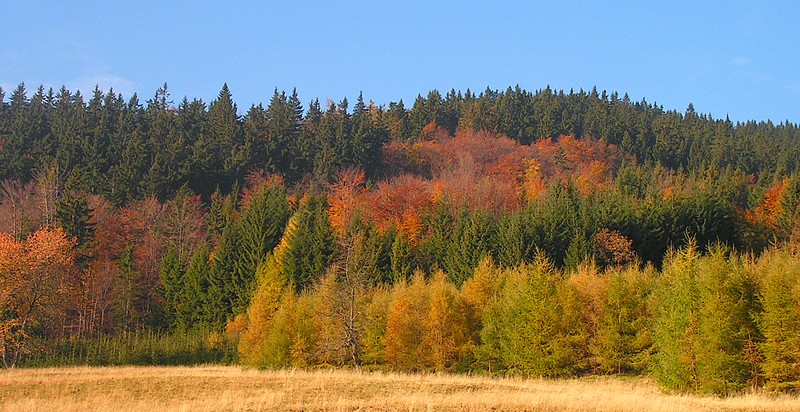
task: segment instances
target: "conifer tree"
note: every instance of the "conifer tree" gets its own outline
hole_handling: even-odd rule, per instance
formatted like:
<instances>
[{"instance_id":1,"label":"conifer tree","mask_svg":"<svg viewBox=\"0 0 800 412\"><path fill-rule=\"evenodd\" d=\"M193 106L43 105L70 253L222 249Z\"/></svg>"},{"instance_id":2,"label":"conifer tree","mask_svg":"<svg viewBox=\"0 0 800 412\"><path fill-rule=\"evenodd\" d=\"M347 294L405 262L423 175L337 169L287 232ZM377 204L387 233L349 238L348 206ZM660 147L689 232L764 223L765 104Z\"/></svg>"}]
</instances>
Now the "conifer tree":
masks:
<instances>
[{"instance_id":1,"label":"conifer tree","mask_svg":"<svg viewBox=\"0 0 800 412\"><path fill-rule=\"evenodd\" d=\"M563 282L551 263L542 256L531 264L512 271L505 282L499 300L489 310L485 319L482 339L484 347L480 351L482 361L490 364L499 361L506 370L534 376L569 376L586 369L587 345L588 337L585 333L586 327L576 290L570 284Z\"/></svg>"},{"instance_id":2,"label":"conifer tree","mask_svg":"<svg viewBox=\"0 0 800 412\"><path fill-rule=\"evenodd\" d=\"M423 351L427 365L437 371L452 370L465 360L466 348L470 337L468 331L467 319L464 304L455 286L448 281L444 273L440 271L435 274L428 287L429 299L429 310L424 320Z\"/></svg>"},{"instance_id":3,"label":"conifer tree","mask_svg":"<svg viewBox=\"0 0 800 412\"><path fill-rule=\"evenodd\" d=\"M649 366L649 358L652 341L649 327L651 316L648 304L655 277L651 267L641 271L633 267L607 271L605 275L609 280L608 290L604 304L604 311L598 325L598 331L590 348L602 372L611 373L646 372Z\"/></svg>"},{"instance_id":4,"label":"conifer tree","mask_svg":"<svg viewBox=\"0 0 800 412\"><path fill-rule=\"evenodd\" d=\"M289 215L288 205L285 190L280 182L273 182L264 184L253 193L240 219L235 226L235 235L237 239L235 251L229 258L233 260L232 264L233 270L228 285L228 291L231 295L230 300L233 313L241 313L247 308L254 286L256 268L266 257L269 252L278 244L283 234Z\"/></svg>"},{"instance_id":5,"label":"conifer tree","mask_svg":"<svg viewBox=\"0 0 800 412\"><path fill-rule=\"evenodd\" d=\"M247 318L247 328L240 338L238 349L242 362L247 365L264 366L269 362L265 359L266 341L270 330L272 321L282 304L282 300L287 291L288 279L282 270L281 263L283 253L282 249L270 255L258 268L257 274L258 286L246 314Z\"/></svg>"},{"instance_id":6,"label":"conifer tree","mask_svg":"<svg viewBox=\"0 0 800 412\"><path fill-rule=\"evenodd\" d=\"M142 312L141 304L144 298L141 288L141 275L136 269L133 264L134 256L134 247L128 246L118 263L119 273L116 284L116 289L117 301L114 310L117 319L116 324L119 325L120 332L131 332L136 330L143 325Z\"/></svg>"},{"instance_id":7,"label":"conifer tree","mask_svg":"<svg viewBox=\"0 0 800 412\"><path fill-rule=\"evenodd\" d=\"M661 280L656 291L656 305L654 309L653 330L653 343L655 351L653 359L653 374L660 384L672 390L688 391L697 389L697 364L695 347L697 339L699 320L700 299L697 283L699 253L691 242L689 246L667 257Z\"/></svg>"},{"instance_id":8,"label":"conifer tree","mask_svg":"<svg viewBox=\"0 0 800 412\"><path fill-rule=\"evenodd\" d=\"M412 247L409 243L404 233L397 233L394 237L392 244L391 255L391 262L392 280L396 282L409 279L413 273L417 268L414 257L414 252Z\"/></svg>"},{"instance_id":9,"label":"conifer tree","mask_svg":"<svg viewBox=\"0 0 800 412\"><path fill-rule=\"evenodd\" d=\"M179 322L179 313L183 310L181 299L186 287L184 280L185 272L185 266L180 260L176 251L171 248L161 261L160 282L159 293L165 304L164 313L166 322L173 328L180 324L185 325L183 322Z\"/></svg>"},{"instance_id":10,"label":"conifer tree","mask_svg":"<svg viewBox=\"0 0 800 412\"><path fill-rule=\"evenodd\" d=\"M211 286L211 278L212 268L210 260L210 248L205 244L201 244L194 252L183 277L182 289L178 291L180 305L176 307L176 324L179 329L188 330L197 326L213 326L217 325L215 321L217 316L211 303L215 299L211 295L214 290Z\"/></svg>"},{"instance_id":11,"label":"conifer tree","mask_svg":"<svg viewBox=\"0 0 800 412\"><path fill-rule=\"evenodd\" d=\"M429 312L429 302L426 283L422 272L416 272L409 283L402 281L395 284L392 290L392 297L389 305L387 317L386 332L384 336L385 358L389 366L398 370L413 371L422 369L421 359L425 358L423 348L424 325L417 318L421 315Z\"/></svg>"},{"instance_id":12,"label":"conifer tree","mask_svg":"<svg viewBox=\"0 0 800 412\"><path fill-rule=\"evenodd\" d=\"M699 273L698 286L702 305L699 311L697 370L700 392L719 394L728 394L742 390L753 377L749 350L754 346L758 338L758 333L752 315L756 312L755 289L740 260L734 256L726 256L727 251L720 246L713 246L709 255L701 259L698 265Z\"/></svg>"},{"instance_id":13,"label":"conifer tree","mask_svg":"<svg viewBox=\"0 0 800 412\"><path fill-rule=\"evenodd\" d=\"M765 336L761 348L764 357L762 368L768 387L781 391L797 391L800 386L800 315L800 294L800 263L796 255L781 251L773 251L762 257L755 269L761 276L760 301L764 311L758 318L761 333Z\"/></svg>"},{"instance_id":14,"label":"conifer tree","mask_svg":"<svg viewBox=\"0 0 800 412\"><path fill-rule=\"evenodd\" d=\"M292 236L287 239L288 245L284 262L285 272L298 293L323 277L322 276L335 259L335 240L327 218L327 211L323 198L311 197L296 213L296 221Z\"/></svg>"},{"instance_id":15,"label":"conifer tree","mask_svg":"<svg viewBox=\"0 0 800 412\"><path fill-rule=\"evenodd\" d=\"M78 264L81 265L85 264L89 258L91 243L93 242L95 234L95 222L92 221L92 213L90 209L86 198L77 196L68 191L60 201L56 203L55 218L68 236L75 238L76 251L78 254Z\"/></svg>"}]
</instances>

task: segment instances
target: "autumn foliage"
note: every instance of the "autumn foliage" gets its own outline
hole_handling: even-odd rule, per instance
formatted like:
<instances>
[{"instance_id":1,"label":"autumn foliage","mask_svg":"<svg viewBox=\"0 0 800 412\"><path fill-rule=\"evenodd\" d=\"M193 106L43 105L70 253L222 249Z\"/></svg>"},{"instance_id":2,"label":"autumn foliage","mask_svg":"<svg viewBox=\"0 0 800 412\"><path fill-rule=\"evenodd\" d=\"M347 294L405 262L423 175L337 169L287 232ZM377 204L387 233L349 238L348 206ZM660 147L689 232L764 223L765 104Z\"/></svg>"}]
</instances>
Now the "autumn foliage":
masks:
<instances>
[{"instance_id":1,"label":"autumn foliage","mask_svg":"<svg viewBox=\"0 0 800 412\"><path fill-rule=\"evenodd\" d=\"M204 345L189 362L204 360L205 353L236 347L239 362L261 368L343 366L411 371L463 371L562 377L590 374L650 373L668 388L721 394L762 386L784 391L798 388L796 278L800 232L800 180L796 175L796 126L728 123L603 94L508 91L420 96L410 110L398 103L386 108L358 99L351 112L347 101L311 104L306 115L296 95L276 93L268 107L256 106L240 117L226 87L212 104L186 100L172 108L164 87L145 106L96 93L88 107L68 92L29 101L20 89L10 103L0 102L0 331L3 365L38 364L60 352L76 364L98 342L137 342L137 336L174 336ZM41 129L23 137L31 108L47 109L36 115ZM94 363L126 358L98 351Z\"/></svg>"}]
</instances>

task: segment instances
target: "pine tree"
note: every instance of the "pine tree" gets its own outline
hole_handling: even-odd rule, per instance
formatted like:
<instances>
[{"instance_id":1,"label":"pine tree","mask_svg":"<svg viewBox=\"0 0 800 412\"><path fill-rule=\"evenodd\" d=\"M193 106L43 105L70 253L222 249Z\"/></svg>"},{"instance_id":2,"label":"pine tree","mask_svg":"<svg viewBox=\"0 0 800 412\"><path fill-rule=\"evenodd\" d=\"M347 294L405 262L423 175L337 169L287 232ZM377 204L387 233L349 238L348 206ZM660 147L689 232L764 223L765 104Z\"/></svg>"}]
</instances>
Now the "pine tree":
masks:
<instances>
[{"instance_id":1,"label":"pine tree","mask_svg":"<svg viewBox=\"0 0 800 412\"><path fill-rule=\"evenodd\" d=\"M414 255L414 251L412 247L409 243L404 233L399 233L394 236L394 240L392 244L391 257L391 263L392 277L393 283L410 279L411 276L418 268L415 262Z\"/></svg>"},{"instance_id":2,"label":"pine tree","mask_svg":"<svg viewBox=\"0 0 800 412\"><path fill-rule=\"evenodd\" d=\"M179 323L179 314L182 310L182 305L181 298L184 293L185 285L184 277L185 273L185 265L180 260L177 252L172 249L170 249L161 261L160 282L159 293L165 304L164 312L165 316L165 320L173 329L180 324L185 325L181 320Z\"/></svg>"},{"instance_id":3,"label":"pine tree","mask_svg":"<svg viewBox=\"0 0 800 412\"><path fill-rule=\"evenodd\" d=\"M469 341L467 318L464 303L454 285L448 281L444 273L440 271L432 278L428 287L429 299L429 310L424 321L424 333L422 339L423 350L425 363L437 371L454 370L461 362L465 361L466 347Z\"/></svg>"},{"instance_id":4,"label":"pine tree","mask_svg":"<svg viewBox=\"0 0 800 412\"><path fill-rule=\"evenodd\" d=\"M653 359L653 375L660 384L669 389L683 391L696 390L698 386L696 349L699 319L700 299L697 283L698 271L697 262L700 256L693 243L687 247L667 257L661 279L656 290L656 305L654 309L653 330L653 344L655 351Z\"/></svg>"},{"instance_id":5,"label":"pine tree","mask_svg":"<svg viewBox=\"0 0 800 412\"><path fill-rule=\"evenodd\" d=\"M395 369L409 371L422 370L422 365L420 360L425 358L423 347L424 325L417 319L421 314L429 313L429 306L427 286L422 272L417 272L409 283L403 282L396 283L393 288L387 316L386 332L384 336L385 358L388 365Z\"/></svg>"},{"instance_id":6,"label":"pine tree","mask_svg":"<svg viewBox=\"0 0 800 412\"><path fill-rule=\"evenodd\" d=\"M183 277L182 289L176 290L179 304L176 308L176 325L179 330L187 330L197 327L217 326L217 316L211 303L215 301L215 297L211 295L214 290L211 286L211 274L212 268L210 260L210 249L206 244L202 244L194 252Z\"/></svg>"},{"instance_id":7,"label":"pine tree","mask_svg":"<svg viewBox=\"0 0 800 412\"><path fill-rule=\"evenodd\" d=\"M144 298L141 288L141 275L134 266L134 247L128 246L117 264L119 270L119 274L117 280L115 293L117 297L117 301L114 310L117 325L121 332L132 332L139 329L143 324L143 315L141 305Z\"/></svg>"},{"instance_id":8,"label":"pine tree","mask_svg":"<svg viewBox=\"0 0 800 412\"><path fill-rule=\"evenodd\" d=\"M144 193L139 186L150 166L149 153L144 122L144 114L136 95L132 96L126 107L120 119L118 130L114 135L112 145L118 153L119 160L110 164L108 196L110 201L117 206L125 205L130 201L143 198Z\"/></svg>"},{"instance_id":9,"label":"pine tree","mask_svg":"<svg viewBox=\"0 0 800 412\"><path fill-rule=\"evenodd\" d=\"M747 274L741 261L735 256L726 257L727 251L719 245L711 248L709 255L700 260L698 267L700 275L698 281L701 303L699 314L697 370L700 391L705 393L726 394L742 391L753 376L748 351L757 341L757 330L752 314L756 312L755 288Z\"/></svg>"},{"instance_id":10,"label":"pine tree","mask_svg":"<svg viewBox=\"0 0 800 412\"><path fill-rule=\"evenodd\" d=\"M650 351L652 340L649 327L651 316L648 304L653 287L655 276L651 268L641 271L633 267L607 271L605 275L608 279L609 284L602 317L599 321L598 331L590 348L601 371L608 373L639 373L646 372L649 366Z\"/></svg>"},{"instance_id":11,"label":"pine tree","mask_svg":"<svg viewBox=\"0 0 800 412\"><path fill-rule=\"evenodd\" d=\"M284 260L285 272L298 293L321 279L328 268L333 262L335 257L335 239L327 218L327 210L323 199L312 197L296 213L296 224L292 235L288 240L288 246Z\"/></svg>"},{"instance_id":12,"label":"pine tree","mask_svg":"<svg viewBox=\"0 0 800 412\"><path fill-rule=\"evenodd\" d=\"M227 282L227 290L231 304L232 313L242 313L247 308L254 286L256 268L266 257L269 252L277 245L283 234L289 215L288 204L285 190L279 181L265 184L254 192L235 227L234 233L237 238L235 252L225 258L233 260L225 263L231 265L233 270Z\"/></svg>"},{"instance_id":13,"label":"pine tree","mask_svg":"<svg viewBox=\"0 0 800 412\"><path fill-rule=\"evenodd\" d=\"M56 205L55 219L64 230L67 235L75 239L77 257L79 265L85 265L90 257L90 249L95 236L95 223L92 219L92 212L89 207L88 200L84 197L80 197L75 195L69 191L63 197Z\"/></svg>"},{"instance_id":14,"label":"pine tree","mask_svg":"<svg viewBox=\"0 0 800 412\"><path fill-rule=\"evenodd\" d=\"M499 300L487 311L482 334L483 347L479 350L480 361L492 365L499 361L504 369L528 375L539 376L571 376L586 369L588 338L584 332L587 327L580 301L574 287L562 280L552 264L542 256L531 264L512 271L505 282Z\"/></svg>"},{"instance_id":15,"label":"pine tree","mask_svg":"<svg viewBox=\"0 0 800 412\"><path fill-rule=\"evenodd\" d=\"M780 251L773 251L762 257L755 269L761 276L760 302L763 306L763 312L758 318L760 330L765 339L760 347L764 357L762 367L767 386L777 391L797 391L800 387L800 315L800 297L797 292L800 288L800 262L796 255Z\"/></svg>"},{"instance_id":16,"label":"pine tree","mask_svg":"<svg viewBox=\"0 0 800 412\"><path fill-rule=\"evenodd\" d=\"M271 323L281 305L281 301L285 294L289 284L288 279L281 266L283 251L276 251L277 254L271 254L263 264L259 265L257 273L258 285L250 305L247 310L247 330L241 336L238 346L238 351L244 364L256 366L265 366L267 362L265 358L266 342L271 327Z\"/></svg>"}]
</instances>

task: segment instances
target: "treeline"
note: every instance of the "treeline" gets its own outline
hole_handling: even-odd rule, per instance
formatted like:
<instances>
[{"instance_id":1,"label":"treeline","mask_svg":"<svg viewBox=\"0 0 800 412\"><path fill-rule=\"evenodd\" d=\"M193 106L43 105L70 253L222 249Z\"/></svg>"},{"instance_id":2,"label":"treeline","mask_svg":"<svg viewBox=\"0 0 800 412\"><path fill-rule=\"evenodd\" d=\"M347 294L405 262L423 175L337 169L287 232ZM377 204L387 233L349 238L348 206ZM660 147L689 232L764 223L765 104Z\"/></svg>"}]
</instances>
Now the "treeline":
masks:
<instances>
[{"instance_id":1,"label":"treeline","mask_svg":"<svg viewBox=\"0 0 800 412\"><path fill-rule=\"evenodd\" d=\"M373 180L391 176L381 163L381 148L390 141L406 143L430 139L439 127L450 135L469 130L502 134L523 145L564 136L595 139L618 147L641 163L659 164L672 170L734 169L768 179L796 172L800 149L798 125L786 121L776 125L770 121L735 123L696 113L691 104L683 114L645 101L633 102L625 95L581 91L565 93L547 88L532 93L517 87L502 91L431 93L417 98L410 109L401 101L378 106L359 97L351 112L347 99L322 105L315 99L305 108L294 91L291 95L276 91L266 107L255 104L241 117L226 84L213 102L185 98L176 104L170 98L166 84L142 105L136 94L126 101L121 95L96 89L86 97L63 88L56 92L39 87L31 97L22 83L5 99L7 91L0 90L0 178L29 182L38 174L55 172L61 184L88 193L103 195L117 207L153 195L164 201L185 184L205 199L218 187L226 194L253 169L281 174L290 186L305 179L326 182L347 166L359 166Z\"/></svg>"},{"instance_id":2,"label":"treeline","mask_svg":"<svg viewBox=\"0 0 800 412\"><path fill-rule=\"evenodd\" d=\"M238 345L242 362L257 365L370 365L413 370L477 370L551 376L592 373L652 373L668 387L721 393L769 383L773 388L794 388L798 362L769 336L784 326L766 326L771 272L788 271L797 257L787 251L798 245L800 182L795 173L796 127L791 124L732 124L688 111L684 115L604 93L503 92L428 94L407 111L400 102L384 107L358 100L351 114L346 101L328 104L324 112L315 100L304 113L296 94L275 93L268 107L254 106L241 118L226 86L210 105L197 100L171 105L165 85L146 105L98 90L86 104L78 93L38 91L28 100L21 85L0 112L0 173L0 356L7 367L57 358L69 363L118 363L128 359L156 359L160 362L230 360L228 348ZM725 353L745 356L748 366L720 382L706 376L727 368L694 362L717 348L705 319L707 262L725 262L719 292L732 272L748 274L731 289L743 292L746 321ZM606 338L599 325L610 297L636 321L635 337ZM683 289L668 289L670 273L687 252L696 266ZM663 302L687 297L687 306L667 329ZM613 350L636 339L636 359L614 360ZM613 279L623 272L639 281L615 292ZM122 337L154 336L126 346ZM122 356L127 346L145 348L129 357ZM678 352L679 364L662 363ZM779 255L783 266L768 266Z\"/></svg>"},{"instance_id":3,"label":"treeline","mask_svg":"<svg viewBox=\"0 0 800 412\"><path fill-rule=\"evenodd\" d=\"M280 264L287 249L277 248L259 271L260 283L248 313L230 324L227 332L238 336L241 361L249 365L271 368L329 366L387 367L403 371L463 371L549 377L569 377L590 374L652 374L659 383L672 390L725 394L766 385L769 389L796 391L800 382L800 331L798 322L800 274L797 254L774 250L758 259L739 256L722 247L714 246L702 256L694 243L670 253L660 274L651 267L612 267L602 270L590 262L568 271L559 270L542 254L530 263L504 268L487 256L459 288L441 271L427 277L422 271L391 285L369 283L369 265L347 264L331 269L319 283L298 294ZM364 252L353 249L352 256Z\"/></svg>"}]
</instances>

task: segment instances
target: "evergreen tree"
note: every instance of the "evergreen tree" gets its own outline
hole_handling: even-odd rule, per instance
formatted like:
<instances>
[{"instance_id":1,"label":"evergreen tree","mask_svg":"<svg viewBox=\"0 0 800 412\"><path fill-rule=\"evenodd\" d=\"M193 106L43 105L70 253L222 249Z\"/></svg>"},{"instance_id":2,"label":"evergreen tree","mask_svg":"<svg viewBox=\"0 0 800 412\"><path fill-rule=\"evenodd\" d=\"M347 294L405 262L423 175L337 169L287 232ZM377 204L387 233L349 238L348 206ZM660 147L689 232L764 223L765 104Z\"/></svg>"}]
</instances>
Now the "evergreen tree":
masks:
<instances>
[{"instance_id":1,"label":"evergreen tree","mask_svg":"<svg viewBox=\"0 0 800 412\"><path fill-rule=\"evenodd\" d=\"M601 370L608 373L639 373L646 372L649 366L652 341L650 330L651 313L648 303L652 292L655 276L650 268L643 271L631 267L626 269L607 272L605 276L609 278L609 285L602 316L599 322L597 334L590 348L598 363Z\"/></svg>"},{"instance_id":2,"label":"evergreen tree","mask_svg":"<svg viewBox=\"0 0 800 412\"><path fill-rule=\"evenodd\" d=\"M161 261L160 279L161 283L159 289L159 293L165 303L165 321L172 327L186 327L185 321L179 317L182 310L186 310L180 306L182 306L181 298L186 287L184 281L185 267L174 250L170 249Z\"/></svg>"},{"instance_id":3,"label":"evergreen tree","mask_svg":"<svg viewBox=\"0 0 800 412\"><path fill-rule=\"evenodd\" d=\"M132 332L137 330L142 327L144 323L142 305L144 298L144 294L141 287L142 283L141 274L134 266L134 247L128 246L125 250L117 265L119 269L119 274L116 280L115 293L117 300L114 308L114 312L116 319L115 323L118 327L120 332Z\"/></svg>"},{"instance_id":4,"label":"evergreen tree","mask_svg":"<svg viewBox=\"0 0 800 412\"><path fill-rule=\"evenodd\" d=\"M209 163L209 170L207 193L217 185L229 186L239 165L231 162L231 157L243 143L239 118L236 107L226 82L220 91L217 99L210 104L208 115L208 137L214 152Z\"/></svg>"},{"instance_id":5,"label":"evergreen tree","mask_svg":"<svg viewBox=\"0 0 800 412\"><path fill-rule=\"evenodd\" d=\"M182 288L176 290L179 304L176 308L176 325L179 330L187 330L200 326L217 326L218 313L214 311L213 303L220 301L219 296L212 296L215 291L211 284L212 268L210 258L210 248L204 243L195 250L183 277Z\"/></svg>"},{"instance_id":6,"label":"evergreen tree","mask_svg":"<svg viewBox=\"0 0 800 412\"><path fill-rule=\"evenodd\" d=\"M800 297L797 292L800 288L800 264L796 255L781 251L773 251L762 257L755 269L756 273L761 274L760 302L763 307L763 312L758 319L760 330L765 339L760 347L764 357L762 368L768 387L781 391L797 391L800 386L800 315Z\"/></svg>"},{"instance_id":7,"label":"evergreen tree","mask_svg":"<svg viewBox=\"0 0 800 412\"><path fill-rule=\"evenodd\" d=\"M84 197L76 196L68 190L63 198L56 204L55 219L64 230L67 235L75 239L75 246L78 258L78 263L81 265L86 264L90 253L91 245L95 237L95 228L96 224L92 219L92 211L90 210L88 200Z\"/></svg>"},{"instance_id":8,"label":"evergreen tree","mask_svg":"<svg viewBox=\"0 0 800 412\"><path fill-rule=\"evenodd\" d=\"M490 364L500 361L503 369L527 375L540 376L571 376L585 369L588 346L588 336L584 333L586 327L577 293L571 285L562 281L550 262L541 256L531 264L512 271L505 282L499 299L489 308L484 321L484 329L481 335L483 346L479 352L481 361Z\"/></svg>"},{"instance_id":9,"label":"evergreen tree","mask_svg":"<svg viewBox=\"0 0 800 412\"><path fill-rule=\"evenodd\" d=\"M289 280L294 286L297 292L301 291L312 285L322 277L329 266L333 263L335 255L335 239L327 218L327 209L323 198L311 197L296 214L296 224L291 237L287 238L288 246L284 260L284 268Z\"/></svg>"},{"instance_id":10,"label":"evergreen tree","mask_svg":"<svg viewBox=\"0 0 800 412\"><path fill-rule=\"evenodd\" d=\"M758 332L752 315L756 312L755 289L742 264L737 257L727 257L726 252L721 246L713 247L709 255L700 260L698 286L702 305L699 312L697 371L699 382L699 391L707 393L728 394L742 390L753 377L756 371L751 368L752 352L758 340Z\"/></svg>"},{"instance_id":11,"label":"evergreen tree","mask_svg":"<svg viewBox=\"0 0 800 412\"><path fill-rule=\"evenodd\" d=\"M109 175L108 199L117 206L125 205L130 201L143 198L145 192L140 188L140 184L150 166L150 162L144 120L144 113L135 94L129 101L120 119L119 126L113 137L112 146L119 156L119 160L110 166Z\"/></svg>"}]
</instances>

